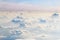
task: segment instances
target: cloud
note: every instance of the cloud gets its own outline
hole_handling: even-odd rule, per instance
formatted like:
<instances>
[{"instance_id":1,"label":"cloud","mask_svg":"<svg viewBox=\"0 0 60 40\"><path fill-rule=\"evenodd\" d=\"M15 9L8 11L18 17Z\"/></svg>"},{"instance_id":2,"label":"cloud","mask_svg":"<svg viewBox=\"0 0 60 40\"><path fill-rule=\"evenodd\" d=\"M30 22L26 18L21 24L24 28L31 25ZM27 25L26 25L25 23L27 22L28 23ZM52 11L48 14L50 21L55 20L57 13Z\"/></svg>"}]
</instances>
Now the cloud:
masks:
<instances>
[{"instance_id":1,"label":"cloud","mask_svg":"<svg viewBox=\"0 0 60 40\"><path fill-rule=\"evenodd\" d=\"M0 9L1 11L5 10L4 11L8 10L6 11L16 11L21 10L19 11L23 10L26 11L30 10L28 11L34 10L45 11L49 11L47 12L52 11L60 11L60 7L59 9L60 6L48 6L42 5L36 4L38 5L27 3L24 2L16 3L11 2L13 3L7 2L1 2L2 0L0 0ZM3 1L7 1L8 0L3 0Z\"/></svg>"},{"instance_id":2,"label":"cloud","mask_svg":"<svg viewBox=\"0 0 60 40\"><path fill-rule=\"evenodd\" d=\"M37 8L38 6L32 4L28 4L20 3L11 3L3 2L5 3L0 3L0 10L39 10L39 8Z\"/></svg>"}]
</instances>

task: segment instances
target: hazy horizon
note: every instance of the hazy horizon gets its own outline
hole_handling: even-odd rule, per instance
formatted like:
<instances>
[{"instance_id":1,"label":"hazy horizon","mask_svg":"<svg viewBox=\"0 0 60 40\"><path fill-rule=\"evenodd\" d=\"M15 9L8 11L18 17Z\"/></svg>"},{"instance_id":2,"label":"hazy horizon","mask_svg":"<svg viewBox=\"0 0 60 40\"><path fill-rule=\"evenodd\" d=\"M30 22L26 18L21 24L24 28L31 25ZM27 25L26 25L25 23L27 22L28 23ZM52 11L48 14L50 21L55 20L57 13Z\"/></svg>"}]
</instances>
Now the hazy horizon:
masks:
<instances>
[{"instance_id":1,"label":"hazy horizon","mask_svg":"<svg viewBox=\"0 0 60 40\"><path fill-rule=\"evenodd\" d=\"M32 11L30 10L36 10L44 12L44 11L51 12L57 11L58 13L60 10L59 6L60 8L60 0L0 0L0 11L7 11L5 10L9 11L13 10L11 11L16 11L20 10L18 11L24 10L24 11L28 10Z\"/></svg>"}]
</instances>

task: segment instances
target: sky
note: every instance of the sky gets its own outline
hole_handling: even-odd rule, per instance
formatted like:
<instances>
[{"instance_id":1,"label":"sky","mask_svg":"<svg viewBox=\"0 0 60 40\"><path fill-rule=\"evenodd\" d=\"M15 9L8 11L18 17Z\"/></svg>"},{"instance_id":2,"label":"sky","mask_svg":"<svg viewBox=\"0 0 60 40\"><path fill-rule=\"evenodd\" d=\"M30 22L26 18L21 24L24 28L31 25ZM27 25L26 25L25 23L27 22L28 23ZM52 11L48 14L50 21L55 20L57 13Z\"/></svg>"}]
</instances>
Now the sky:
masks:
<instances>
[{"instance_id":1,"label":"sky","mask_svg":"<svg viewBox=\"0 0 60 40\"><path fill-rule=\"evenodd\" d=\"M0 10L23 10L21 9L26 10L34 10L47 11L59 11L60 10L59 6L60 8L60 0L0 0Z\"/></svg>"}]
</instances>

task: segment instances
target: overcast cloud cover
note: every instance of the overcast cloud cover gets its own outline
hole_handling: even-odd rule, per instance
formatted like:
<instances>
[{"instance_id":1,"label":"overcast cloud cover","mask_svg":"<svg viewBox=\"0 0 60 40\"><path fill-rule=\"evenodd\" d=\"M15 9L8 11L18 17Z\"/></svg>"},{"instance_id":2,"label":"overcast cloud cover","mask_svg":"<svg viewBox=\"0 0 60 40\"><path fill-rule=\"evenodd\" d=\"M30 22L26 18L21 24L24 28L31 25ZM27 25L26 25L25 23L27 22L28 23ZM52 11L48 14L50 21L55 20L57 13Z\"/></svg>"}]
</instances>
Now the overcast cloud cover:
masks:
<instances>
[{"instance_id":1,"label":"overcast cloud cover","mask_svg":"<svg viewBox=\"0 0 60 40\"><path fill-rule=\"evenodd\" d=\"M47 11L60 11L60 7L59 9L60 5L60 0L0 0L0 10L34 10Z\"/></svg>"}]
</instances>

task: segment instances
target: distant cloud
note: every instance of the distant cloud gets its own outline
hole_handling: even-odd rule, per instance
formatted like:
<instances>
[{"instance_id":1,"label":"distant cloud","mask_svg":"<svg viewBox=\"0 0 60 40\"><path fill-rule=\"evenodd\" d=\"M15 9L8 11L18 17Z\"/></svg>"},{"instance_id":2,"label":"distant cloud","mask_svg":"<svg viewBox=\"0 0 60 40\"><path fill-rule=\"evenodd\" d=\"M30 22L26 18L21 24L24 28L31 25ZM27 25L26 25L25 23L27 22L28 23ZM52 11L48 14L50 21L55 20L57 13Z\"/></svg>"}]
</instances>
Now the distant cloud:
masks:
<instances>
[{"instance_id":1,"label":"distant cloud","mask_svg":"<svg viewBox=\"0 0 60 40\"><path fill-rule=\"evenodd\" d=\"M18 4L14 3L0 3L0 8L4 10L22 10L20 9L27 10L38 10L41 9L37 7L40 7L35 5L30 4L26 4L22 3Z\"/></svg>"},{"instance_id":2,"label":"distant cloud","mask_svg":"<svg viewBox=\"0 0 60 40\"><path fill-rule=\"evenodd\" d=\"M26 2L29 2L26 0L26 2L22 2L22 0L20 0L21 2L17 3L13 1L17 1L17 0L0 0L0 10L9 10L10 12L11 10L13 11L16 10L17 11L17 10L30 10L31 11L31 10L39 10L39 11L60 11L60 8L59 8L60 6L58 5L58 6L54 5L53 6L52 5L48 6L48 5L43 5L43 2L42 5L41 4L37 4L37 5L36 4L26 3ZM8 1L10 1L9 3ZM18 1L20 1L18 0ZM23 0L24 1L24 0ZM41 1L41 0L40 0ZM12 3L11 2L12 2Z\"/></svg>"}]
</instances>

